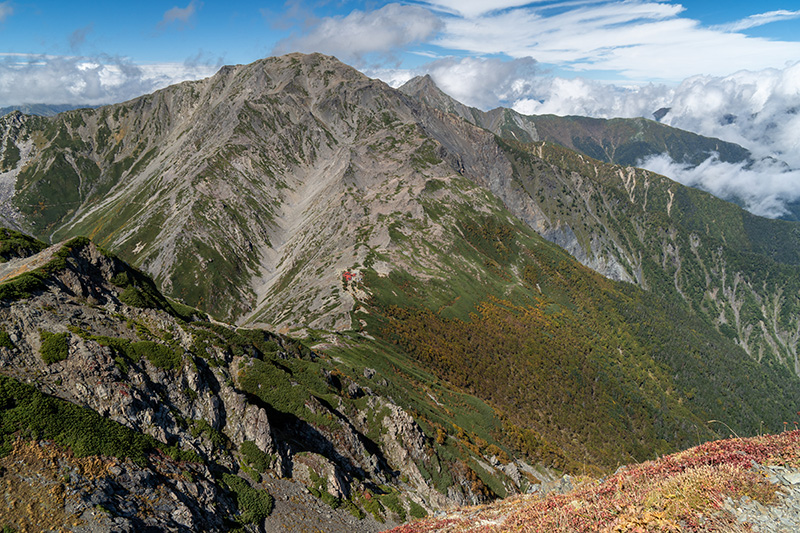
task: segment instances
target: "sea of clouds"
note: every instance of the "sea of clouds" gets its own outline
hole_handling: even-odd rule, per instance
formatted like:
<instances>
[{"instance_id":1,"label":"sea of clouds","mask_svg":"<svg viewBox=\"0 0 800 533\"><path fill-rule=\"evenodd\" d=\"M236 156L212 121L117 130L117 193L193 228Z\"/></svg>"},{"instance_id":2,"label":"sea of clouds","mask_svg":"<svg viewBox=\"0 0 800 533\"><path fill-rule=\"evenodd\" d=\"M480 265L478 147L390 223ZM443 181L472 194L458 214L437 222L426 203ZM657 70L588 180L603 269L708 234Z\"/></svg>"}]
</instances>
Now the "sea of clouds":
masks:
<instances>
[{"instance_id":1,"label":"sea of clouds","mask_svg":"<svg viewBox=\"0 0 800 533\"><path fill-rule=\"evenodd\" d=\"M24 104L56 104L99 105L124 101L188 79L199 79L212 75L219 69L219 65L212 65L189 61L181 63L135 64L127 59L110 56L83 57L79 56L52 56L21 54L0 54L0 107Z\"/></svg>"}]
</instances>

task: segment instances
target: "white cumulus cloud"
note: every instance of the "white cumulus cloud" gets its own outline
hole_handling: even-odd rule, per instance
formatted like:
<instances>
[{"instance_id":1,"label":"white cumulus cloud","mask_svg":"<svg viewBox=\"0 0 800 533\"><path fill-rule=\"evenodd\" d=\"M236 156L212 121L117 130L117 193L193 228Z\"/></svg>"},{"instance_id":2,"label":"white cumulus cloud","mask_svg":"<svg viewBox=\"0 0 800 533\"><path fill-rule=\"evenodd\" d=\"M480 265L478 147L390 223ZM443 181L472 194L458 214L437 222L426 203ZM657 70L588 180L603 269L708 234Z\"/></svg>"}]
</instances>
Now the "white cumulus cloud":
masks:
<instances>
[{"instance_id":1,"label":"white cumulus cloud","mask_svg":"<svg viewBox=\"0 0 800 533\"><path fill-rule=\"evenodd\" d=\"M503 54L513 58L534 57L537 61L577 72L592 71L614 72L630 80L660 80L676 82L696 74L723 75L742 69L760 69L768 66L779 68L800 57L800 42L760 38L718 27L705 27L698 21L685 16L683 6L674 3L630 0L622 1L574 3L570 9L553 9L553 5L528 4L520 7L488 12L473 17L451 16L443 18L446 27L434 43L444 48L482 55ZM787 18L791 12L773 12L738 22L753 26Z\"/></svg>"},{"instance_id":2,"label":"white cumulus cloud","mask_svg":"<svg viewBox=\"0 0 800 533\"><path fill-rule=\"evenodd\" d=\"M675 89L668 104L670 111L662 120L667 124L741 144L761 157L772 156L785 160L795 168L800 168L800 101L800 61L783 69L766 69L758 71L742 71L726 77L697 76L686 80Z\"/></svg>"},{"instance_id":3,"label":"white cumulus cloud","mask_svg":"<svg viewBox=\"0 0 800 533\"><path fill-rule=\"evenodd\" d=\"M0 3L0 23L4 22L6 18L12 15L14 11L13 7L10 1Z\"/></svg>"},{"instance_id":4,"label":"white cumulus cloud","mask_svg":"<svg viewBox=\"0 0 800 533\"><path fill-rule=\"evenodd\" d=\"M666 176L685 185L699 188L709 192L720 198L741 202L746 209L754 214L771 218L777 218L787 213L786 203L800 200L800 171L788 169L779 163L768 160L762 160L748 167L745 163L734 164L720 161L714 154L701 164L695 167L673 161L669 156L663 154L650 157L640 162L641 167Z\"/></svg>"},{"instance_id":5,"label":"white cumulus cloud","mask_svg":"<svg viewBox=\"0 0 800 533\"><path fill-rule=\"evenodd\" d=\"M294 51L307 52L319 52L334 55L345 61L352 61L361 65L369 54L378 54L384 56L391 56L399 50L414 44L424 42L432 38L440 29L442 24L439 18L427 9L417 6L394 4L388 4L377 10L367 12L355 10L346 16L328 17L317 21L307 33L290 37L279 42L276 46L274 52L280 54Z\"/></svg>"},{"instance_id":6,"label":"white cumulus cloud","mask_svg":"<svg viewBox=\"0 0 800 533\"><path fill-rule=\"evenodd\" d=\"M534 81L531 85L533 89L530 94L509 103L512 108L521 113L531 115L538 114L573 115L588 116L597 118L630 117L642 116L653 119L653 112L670 104L672 92L669 87L659 84L650 84L639 86L619 86L582 78L543 77Z\"/></svg>"},{"instance_id":7,"label":"white cumulus cloud","mask_svg":"<svg viewBox=\"0 0 800 533\"><path fill-rule=\"evenodd\" d=\"M535 80L534 74L536 61L530 58L523 58L510 61L505 61L495 58L446 58L431 62L424 67L424 71L430 75L442 90L457 100L468 105L485 109L496 107L503 102L513 101L529 93L532 89L531 85Z\"/></svg>"},{"instance_id":8,"label":"white cumulus cloud","mask_svg":"<svg viewBox=\"0 0 800 533\"><path fill-rule=\"evenodd\" d=\"M529 0L430 0L422 3L429 5L431 8L471 18L488 13L526 5L539 2L532 2Z\"/></svg>"},{"instance_id":9,"label":"white cumulus cloud","mask_svg":"<svg viewBox=\"0 0 800 533\"><path fill-rule=\"evenodd\" d=\"M191 24L193 18L196 13L202 7L203 3L196 0L192 0L184 9L176 6L166 11L161 21L158 26L161 29L173 23L177 23L179 28L182 29Z\"/></svg>"},{"instance_id":10,"label":"white cumulus cloud","mask_svg":"<svg viewBox=\"0 0 800 533\"><path fill-rule=\"evenodd\" d=\"M772 11L753 15L737 21L722 25L715 26L712 28L724 31L742 31L751 28L760 26L778 21L794 19L800 17L800 10L795 11L781 10Z\"/></svg>"},{"instance_id":11,"label":"white cumulus cloud","mask_svg":"<svg viewBox=\"0 0 800 533\"><path fill-rule=\"evenodd\" d=\"M124 101L187 79L198 79L212 75L219 67L175 63L169 64L137 65L123 59L108 57L92 57L35 56L14 54L5 56L0 63L0 107L30 103L61 103L95 105Z\"/></svg>"}]
</instances>

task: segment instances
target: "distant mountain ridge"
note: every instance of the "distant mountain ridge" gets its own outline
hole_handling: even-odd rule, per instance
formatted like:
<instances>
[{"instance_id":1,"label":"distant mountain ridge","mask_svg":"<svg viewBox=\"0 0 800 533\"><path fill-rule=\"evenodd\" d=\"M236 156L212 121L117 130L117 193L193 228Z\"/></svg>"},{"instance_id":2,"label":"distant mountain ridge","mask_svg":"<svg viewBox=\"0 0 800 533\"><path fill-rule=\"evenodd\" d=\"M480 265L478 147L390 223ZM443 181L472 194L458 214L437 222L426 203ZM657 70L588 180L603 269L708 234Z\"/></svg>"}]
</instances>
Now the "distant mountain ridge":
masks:
<instances>
[{"instance_id":1,"label":"distant mountain ridge","mask_svg":"<svg viewBox=\"0 0 800 533\"><path fill-rule=\"evenodd\" d=\"M77 109L90 108L95 108L100 106L95 106L68 104L20 104L22 105L12 106L0 107L0 117L16 111L27 115L48 116L54 116L60 113Z\"/></svg>"},{"instance_id":2,"label":"distant mountain ridge","mask_svg":"<svg viewBox=\"0 0 800 533\"><path fill-rule=\"evenodd\" d=\"M447 112L490 131L510 142L552 142L598 160L628 166L636 166L655 156L665 156L677 164L691 168L696 167L711 158L717 163L730 163L750 170L756 159L747 149L737 144L699 135L659 123L660 119L669 109L661 109L654 114L655 121L640 117L603 119L578 116L526 115L501 107L486 111L464 105L440 90L430 76L426 75L409 80L398 89L417 98L434 108ZM777 218L792 221L800 221L800 206L798 201L789 201L784 204L786 212ZM747 202L738 195L728 192L725 200L746 208ZM789 170L788 164L765 158L768 163ZM709 191L699 184L700 189Z\"/></svg>"},{"instance_id":3,"label":"distant mountain ridge","mask_svg":"<svg viewBox=\"0 0 800 533\"><path fill-rule=\"evenodd\" d=\"M461 104L440 90L428 74L408 81L399 90L421 100L429 106L453 114L471 123L488 130L509 141L528 142L538 141L553 142L598 160L627 166L633 165L649 156L667 154L675 161L695 165L704 161L713 153L718 154L721 161L734 163L751 161L751 155L748 150L736 144L695 134L642 118L629 118L601 119L576 116L536 115L524 115L511 109L499 107L487 112Z\"/></svg>"}]
</instances>

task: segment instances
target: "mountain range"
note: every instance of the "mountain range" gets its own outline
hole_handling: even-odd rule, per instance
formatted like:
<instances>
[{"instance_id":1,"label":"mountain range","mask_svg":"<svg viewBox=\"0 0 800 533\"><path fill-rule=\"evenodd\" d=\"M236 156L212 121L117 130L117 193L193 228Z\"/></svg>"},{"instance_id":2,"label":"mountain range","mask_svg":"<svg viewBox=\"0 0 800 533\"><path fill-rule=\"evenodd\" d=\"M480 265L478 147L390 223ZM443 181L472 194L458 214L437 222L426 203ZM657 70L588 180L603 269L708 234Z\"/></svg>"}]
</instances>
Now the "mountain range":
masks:
<instances>
[{"instance_id":1,"label":"mountain range","mask_svg":"<svg viewBox=\"0 0 800 533\"><path fill-rule=\"evenodd\" d=\"M50 104L23 104L23 105L0 107L0 117L16 111L27 115L48 116L53 116L66 111L77 109L98 106L86 106L67 104L56 105Z\"/></svg>"},{"instance_id":2,"label":"mountain range","mask_svg":"<svg viewBox=\"0 0 800 533\"><path fill-rule=\"evenodd\" d=\"M110 476L80 476L65 485L92 505L64 504L83 524L99 505L114 528L190 527L202 521L216 527L286 527L289 501L301 501L307 521L326 516L331 531L359 527L370 531L455 504L484 502L521 491L564 472L603 472L727 434L719 419L741 435L780 430L800 404L798 223L755 217L733 204L630 165L648 155L666 153L676 160L699 163L713 150L726 162L748 161L747 149L642 119L598 120L578 117L524 116L504 108L485 112L455 102L424 76L396 90L322 54L289 55L222 69L210 79L179 84L124 103L42 117L13 112L0 119L0 216L7 229L1 240L2 349L7 458L31 455L22 440L49 439L63 462L102 453L105 471L123 468L122 478L183 476L190 484L165 484L186 508L177 519L158 506L129 508L113 494L146 490L132 484L109 490ZM23 396L62 411L113 421L96 440L129 430L140 449L83 443L67 429L35 424L23 410ZM207 509L195 493L220 502Z\"/></svg>"}]
</instances>

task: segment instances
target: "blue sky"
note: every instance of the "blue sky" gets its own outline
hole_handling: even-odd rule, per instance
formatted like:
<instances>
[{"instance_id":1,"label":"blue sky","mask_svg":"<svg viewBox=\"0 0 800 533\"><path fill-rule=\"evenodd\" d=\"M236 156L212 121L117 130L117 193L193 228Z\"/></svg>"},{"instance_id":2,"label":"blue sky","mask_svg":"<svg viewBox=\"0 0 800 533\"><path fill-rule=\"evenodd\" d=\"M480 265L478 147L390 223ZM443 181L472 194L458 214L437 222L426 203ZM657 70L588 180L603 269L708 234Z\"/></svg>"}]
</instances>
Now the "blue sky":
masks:
<instances>
[{"instance_id":1,"label":"blue sky","mask_svg":"<svg viewBox=\"0 0 800 533\"><path fill-rule=\"evenodd\" d=\"M526 2L522 0L443 0L396 2L331 0L275 2L242 1L138 2L134 7L126 3L62 2L37 0L11 0L0 2L0 54L6 54L5 63L29 61L30 56L81 57L104 63L121 62L158 69L164 79L207 75L210 68L225 64L246 63L274 54L297 50L330 53L368 73L392 79L389 71L398 77L440 58L471 58L509 60L533 58L540 70L556 75L628 83L677 83L695 74L722 76L744 69L781 68L800 59L800 10L791 2L776 0L753 2L688 1L684 2L571 0ZM0 106L22 97L0 86Z\"/></svg>"},{"instance_id":2,"label":"blue sky","mask_svg":"<svg viewBox=\"0 0 800 533\"><path fill-rule=\"evenodd\" d=\"M104 3L101 8L94 2L10 1L0 2L2 41L5 52L48 54L68 54L77 51L126 56L136 61L148 62L163 61L170 62L183 61L202 52L233 62L248 62L270 54L279 40L290 35L308 33L308 25L327 17L346 17L356 11L368 14L376 12L391 2L314 1L310 2L166 2L139 1L135 7L122 3ZM771 17L772 22L739 30L749 36L797 42L800 26L792 2L769 0L760 2L743 2L698 1L649 3L683 7L678 18L696 21L701 27L710 28L738 22L766 13L790 12L782 16ZM400 2L405 7L419 6L430 10L446 19L462 17L469 20L487 19L491 6L500 6L500 11L515 13L536 12L548 18L581 9L595 10L604 6L617 5L627 9L624 2L541 1L529 3L501 0L497 2L443 0L430 2ZM423 43L419 48L445 53L454 51ZM627 6L648 4L644 2L627 2ZM635 21L620 26L636 26Z\"/></svg>"}]
</instances>

